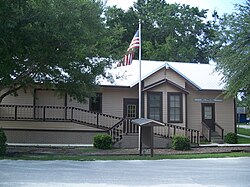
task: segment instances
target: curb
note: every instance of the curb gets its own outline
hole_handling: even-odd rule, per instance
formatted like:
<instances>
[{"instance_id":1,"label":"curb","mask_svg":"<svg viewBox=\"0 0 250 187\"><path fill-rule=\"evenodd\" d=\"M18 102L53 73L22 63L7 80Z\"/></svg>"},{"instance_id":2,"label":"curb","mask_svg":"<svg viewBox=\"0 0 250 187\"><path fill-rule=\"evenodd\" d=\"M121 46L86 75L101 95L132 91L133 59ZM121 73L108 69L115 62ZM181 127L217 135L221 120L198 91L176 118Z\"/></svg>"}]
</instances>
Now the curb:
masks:
<instances>
[{"instance_id":1,"label":"curb","mask_svg":"<svg viewBox=\"0 0 250 187\"><path fill-rule=\"evenodd\" d=\"M250 147L250 144L205 144L203 145L199 145L199 147Z\"/></svg>"},{"instance_id":2,"label":"curb","mask_svg":"<svg viewBox=\"0 0 250 187\"><path fill-rule=\"evenodd\" d=\"M72 148L76 147L91 148L95 146L92 144L33 144L17 143L7 143L7 146L26 147L72 147Z\"/></svg>"}]
</instances>

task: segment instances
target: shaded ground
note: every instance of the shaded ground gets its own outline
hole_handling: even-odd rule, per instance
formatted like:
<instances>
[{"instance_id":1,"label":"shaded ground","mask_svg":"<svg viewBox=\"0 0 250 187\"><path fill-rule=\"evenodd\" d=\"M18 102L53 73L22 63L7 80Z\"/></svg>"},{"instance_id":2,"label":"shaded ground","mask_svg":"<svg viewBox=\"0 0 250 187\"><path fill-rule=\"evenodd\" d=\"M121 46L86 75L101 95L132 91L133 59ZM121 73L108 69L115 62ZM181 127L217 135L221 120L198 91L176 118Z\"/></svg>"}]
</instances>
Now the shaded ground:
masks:
<instances>
[{"instance_id":1,"label":"shaded ground","mask_svg":"<svg viewBox=\"0 0 250 187\"><path fill-rule=\"evenodd\" d=\"M72 156L72 155L76 156L87 155L138 155L138 149L120 149L104 150L100 150L92 148L74 147L41 147L27 146L29 147L21 146L8 146L7 149L7 156L24 155L67 155ZM239 146L233 147L225 146L204 147L192 148L191 150L187 151L180 151L169 149L156 149L154 150L154 154L190 154L211 153L218 153L239 152L250 152L250 145L246 146ZM143 150L144 154L150 154L150 150Z\"/></svg>"}]
</instances>

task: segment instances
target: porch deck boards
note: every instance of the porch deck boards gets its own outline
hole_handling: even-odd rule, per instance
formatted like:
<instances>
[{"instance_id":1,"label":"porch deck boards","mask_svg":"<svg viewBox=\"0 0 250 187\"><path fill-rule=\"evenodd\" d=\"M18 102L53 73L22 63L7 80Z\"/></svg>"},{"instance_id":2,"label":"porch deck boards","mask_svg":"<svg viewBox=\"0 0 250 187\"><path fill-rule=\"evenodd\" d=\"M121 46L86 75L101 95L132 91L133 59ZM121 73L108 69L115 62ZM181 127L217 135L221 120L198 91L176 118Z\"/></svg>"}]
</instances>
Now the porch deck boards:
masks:
<instances>
[{"instance_id":1,"label":"porch deck boards","mask_svg":"<svg viewBox=\"0 0 250 187\"><path fill-rule=\"evenodd\" d=\"M96 134L102 133L106 133L106 131L84 125L68 122L51 122L45 121L47 122L25 121L0 121L0 128L3 128L7 137L7 143L16 144L68 144L66 145L73 144L93 144L93 139Z\"/></svg>"},{"instance_id":2,"label":"porch deck boards","mask_svg":"<svg viewBox=\"0 0 250 187\"><path fill-rule=\"evenodd\" d=\"M88 131L102 131L104 130L85 125L69 122L48 122L30 121L0 121L0 128L9 129L14 129L19 130L17 129L30 130L48 130L69 131L78 131L76 130L83 131L81 130Z\"/></svg>"}]
</instances>

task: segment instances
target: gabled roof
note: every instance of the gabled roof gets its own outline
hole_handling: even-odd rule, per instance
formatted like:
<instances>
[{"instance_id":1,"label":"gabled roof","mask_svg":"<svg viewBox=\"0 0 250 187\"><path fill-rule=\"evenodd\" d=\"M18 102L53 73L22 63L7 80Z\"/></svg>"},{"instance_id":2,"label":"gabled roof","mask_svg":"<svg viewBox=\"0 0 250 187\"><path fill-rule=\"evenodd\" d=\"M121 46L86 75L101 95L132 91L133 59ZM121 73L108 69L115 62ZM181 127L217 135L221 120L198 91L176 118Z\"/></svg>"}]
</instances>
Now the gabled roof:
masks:
<instances>
[{"instance_id":1,"label":"gabled roof","mask_svg":"<svg viewBox=\"0 0 250 187\"><path fill-rule=\"evenodd\" d=\"M223 90L225 84L222 83L222 75L215 71L215 65L208 64L186 63L177 62L155 61L150 61L142 60L141 66L142 80L146 79L148 77L162 68L171 69L185 79L191 84L200 90ZM132 87L138 84L139 78L139 60L133 60L132 64L127 66L117 67L115 65L110 69L106 71L113 76L113 82L103 78L98 78L98 83L102 86L113 86Z\"/></svg>"}]
</instances>

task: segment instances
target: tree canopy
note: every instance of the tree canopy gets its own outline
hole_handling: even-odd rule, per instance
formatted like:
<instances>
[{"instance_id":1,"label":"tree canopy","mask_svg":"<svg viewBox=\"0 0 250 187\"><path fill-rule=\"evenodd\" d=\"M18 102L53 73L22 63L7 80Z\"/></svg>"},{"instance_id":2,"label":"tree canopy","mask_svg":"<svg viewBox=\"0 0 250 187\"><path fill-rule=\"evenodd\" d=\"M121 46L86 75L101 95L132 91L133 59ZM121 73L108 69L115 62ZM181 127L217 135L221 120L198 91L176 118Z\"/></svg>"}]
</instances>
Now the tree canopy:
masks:
<instances>
[{"instance_id":1,"label":"tree canopy","mask_svg":"<svg viewBox=\"0 0 250 187\"><path fill-rule=\"evenodd\" d=\"M189 5L169 4L164 0L138 0L129 10L125 11L115 7L110 7L106 12L106 24L111 33L115 33L118 29L120 32L120 48L115 48L118 54L120 50L123 46L123 52L125 51L137 28L139 17L142 21L142 55L144 60L165 60L170 61L193 62L208 63L210 56L210 48L214 34L214 31L210 21L205 21L207 15L207 10L200 10L196 7L190 7Z\"/></svg>"},{"instance_id":2,"label":"tree canopy","mask_svg":"<svg viewBox=\"0 0 250 187\"><path fill-rule=\"evenodd\" d=\"M214 54L214 59L218 62L217 69L222 72L224 76L224 80L227 84L227 96L234 96L241 92L243 93L242 97L246 105L249 109L250 103L249 95L250 91L250 0L247 0L245 4L241 5L236 5L236 10L233 14L225 15L218 21L217 26L218 31L216 39L215 37Z\"/></svg>"},{"instance_id":3,"label":"tree canopy","mask_svg":"<svg viewBox=\"0 0 250 187\"><path fill-rule=\"evenodd\" d=\"M82 101L96 89L96 77L101 74L105 74L104 67L115 59L122 58L138 26L138 20L142 19L142 57L146 60L157 60L208 63L212 53L215 60L221 63L217 66L225 76L225 81L229 81L228 88L232 96L239 90L244 90L248 95L249 91L249 55L249 0L245 6L238 6L239 12L225 16L217 22L206 20L208 10L200 10L196 7L178 4L169 4L164 0L139 0L126 11L115 7L105 7L100 0L34 0L30 1L24 0L0 0L0 104L4 97L10 94L14 94L20 89L40 86L65 92L77 100Z\"/></svg>"},{"instance_id":4,"label":"tree canopy","mask_svg":"<svg viewBox=\"0 0 250 187\"><path fill-rule=\"evenodd\" d=\"M85 0L67 0L63 1L59 0L34 0L30 1L22 0L18 1L14 0L0 0L0 94L0 103L6 95L16 93L17 90L29 87L35 87L39 84L47 88L52 88L65 91L78 100L83 101L95 87L95 82L96 76L103 73L104 66L107 65L105 61L96 60L98 56L105 57L108 55L105 51L104 43L106 42L104 32L104 25L101 16L103 12L102 6L99 1Z\"/></svg>"}]
</instances>

